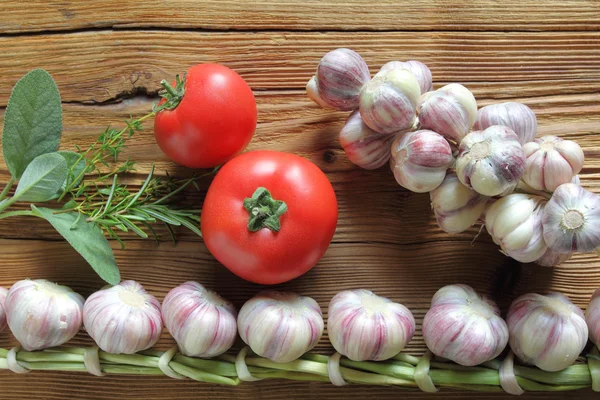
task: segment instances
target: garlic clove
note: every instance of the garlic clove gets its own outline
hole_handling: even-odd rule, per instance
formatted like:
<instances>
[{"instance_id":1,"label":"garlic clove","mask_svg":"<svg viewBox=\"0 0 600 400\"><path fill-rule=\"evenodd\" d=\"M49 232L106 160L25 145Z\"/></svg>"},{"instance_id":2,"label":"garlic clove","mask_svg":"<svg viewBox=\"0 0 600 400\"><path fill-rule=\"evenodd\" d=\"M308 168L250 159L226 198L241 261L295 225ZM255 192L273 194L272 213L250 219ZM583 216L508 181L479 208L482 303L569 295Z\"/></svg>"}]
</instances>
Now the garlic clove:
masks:
<instances>
[{"instance_id":1,"label":"garlic clove","mask_svg":"<svg viewBox=\"0 0 600 400\"><path fill-rule=\"evenodd\" d=\"M162 304L162 317L169 332L176 341L182 354L193 357L211 358L224 353L232 347L237 335L237 313L233 304L196 282L187 282L169 291Z\"/></svg>"},{"instance_id":2,"label":"garlic clove","mask_svg":"<svg viewBox=\"0 0 600 400\"><path fill-rule=\"evenodd\" d=\"M473 127L474 130L484 130L491 126L498 125L506 126L515 132L518 137L520 143L523 145L534 140L537 132L537 121L535 113L528 107L523 104L515 102L507 102L503 103L489 105L480 109L477 114L477 119Z\"/></svg>"},{"instance_id":3,"label":"garlic clove","mask_svg":"<svg viewBox=\"0 0 600 400\"><path fill-rule=\"evenodd\" d=\"M367 126L363 121L358 110L356 110L350 115L340 133L339 136L340 143L344 150L349 160L354 164L362 168L369 170L377 169L387 163L391 155L391 144L396 135L383 134L376 132Z\"/></svg>"},{"instance_id":4,"label":"garlic clove","mask_svg":"<svg viewBox=\"0 0 600 400\"><path fill-rule=\"evenodd\" d=\"M7 325L6 316L5 306L5 302L8 292L8 290L3 287L0 287L0 332L5 329Z\"/></svg>"},{"instance_id":5,"label":"garlic clove","mask_svg":"<svg viewBox=\"0 0 600 400\"><path fill-rule=\"evenodd\" d=\"M324 101L319 95L318 88L317 77L313 76L309 81L306 86L307 96L317 104L323 108L331 108L331 106Z\"/></svg>"},{"instance_id":6,"label":"garlic clove","mask_svg":"<svg viewBox=\"0 0 600 400\"><path fill-rule=\"evenodd\" d=\"M508 328L500 316L500 312L496 304L486 297L480 295L467 285L450 285L442 288L434 295L431 307L424 317L423 324L423 337L428 348L437 356L449 359L461 365L468 366L474 366L495 358L504 350L508 341Z\"/></svg>"},{"instance_id":7,"label":"garlic clove","mask_svg":"<svg viewBox=\"0 0 600 400\"><path fill-rule=\"evenodd\" d=\"M417 110L419 123L422 128L432 130L457 143L460 143L463 137L469 132L475 121L477 114L477 106L475 98L467 88L459 84L454 83L445 86L434 92L427 93L421 97Z\"/></svg>"},{"instance_id":8,"label":"garlic clove","mask_svg":"<svg viewBox=\"0 0 600 400\"><path fill-rule=\"evenodd\" d=\"M525 166L525 155L522 147L518 141L516 134L508 128L501 126L492 126L483 131L474 131L465 136L461 142L456 163L456 169L457 175L462 183L480 193L487 196L494 196L511 191L516 187L523 174Z\"/></svg>"},{"instance_id":9,"label":"garlic clove","mask_svg":"<svg viewBox=\"0 0 600 400\"><path fill-rule=\"evenodd\" d=\"M129 279L117 285L100 290L92 294L85 302L83 311L84 315L83 321L86 331L103 351L118 354L132 354L152 347L159 340L163 325L161 315L160 304L157 299L146 291L142 285Z\"/></svg>"},{"instance_id":10,"label":"garlic clove","mask_svg":"<svg viewBox=\"0 0 600 400\"><path fill-rule=\"evenodd\" d=\"M542 295L532 293L521 296L514 301L509 308L507 319L510 335L509 343L512 350L522 361L528 364L532 364L545 371L560 371L572 365L586 345L588 337L588 331L583 312L564 295L557 293Z\"/></svg>"},{"instance_id":11,"label":"garlic clove","mask_svg":"<svg viewBox=\"0 0 600 400\"><path fill-rule=\"evenodd\" d=\"M351 111L359 107L359 95L362 88L370 79L370 73L367 65L361 56L357 53L349 49L343 48L339 48L324 55L320 61L317 69L316 80L318 91L318 98L331 107L341 111Z\"/></svg>"},{"instance_id":12,"label":"garlic clove","mask_svg":"<svg viewBox=\"0 0 600 400\"><path fill-rule=\"evenodd\" d=\"M362 120L372 129L381 133L393 133L411 128L416 120L416 108L420 95L420 89L419 84L414 75L406 69L392 69L376 75L372 80L365 84L360 93L360 102L359 107Z\"/></svg>"},{"instance_id":13,"label":"garlic clove","mask_svg":"<svg viewBox=\"0 0 600 400\"><path fill-rule=\"evenodd\" d=\"M431 204L434 211L437 222L441 229L448 233L459 233L464 231L475 224L485 210L489 197L480 194L462 184L454 172L448 172L440 186L433 190L430 194Z\"/></svg>"},{"instance_id":14,"label":"garlic clove","mask_svg":"<svg viewBox=\"0 0 600 400\"><path fill-rule=\"evenodd\" d=\"M349 290L341 292L334 296L329 305L327 327L329 339L336 351L354 361L361 361L368 360L379 361L388 359L401 352L411 339L415 331L415 321L411 312L403 305L379 296L368 290Z\"/></svg>"},{"instance_id":15,"label":"garlic clove","mask_svg":"<svg viewBox=\"0 0 600 400\"><path fill-rule=\"evenodd\" d=\"M523 147L527 158L523 178L528 185L537 190L542 190L552 192L559 186L564 183L570 183L583 167L584 159L584 154L581 148L575 141L565 140L555 136L544 136L530 143L526 143Z\"/></svg>"},{"instance_id":16,"label":"garlic clove","mask_svg":"<svg viewBox=\"0 0 600 400\"><path fill-rule=\"evenodd\" d=\"M324 324L322 317L322 312L317 302L310 297L302 296L292 293L265 291L247 301L240 310L238 317L238 331L243 341L258 355L279 363L292 362L313 348L318 342L323 334Z\"/></svg>"},{"instance_id":17,"label":"garlic clove","mask_svg":"<svg viewBox=\"0 0 600 400\"><path fill-rule=\"evenodd\" d=\"M591 252L600 246L600 196L586 190L574 183L566 183L557 188L545 207L542 221L545 241L550 248L558 253L585 252Z\"/></svg>"},{"instance_id":18,"label":"garlic clove","mask_svg":"<svg viewBox=\"0 0 600 400\"><path fill-rule=\"evenodd\" d=\"M567 261L572 257L574 253L568 253L564 254L558 253L549 248L548 247L546 251L538 260L534 261L539 265L547 267L551 267L559 265Z\"/></svg>"},{"instance_id":19,"label":"garlic clove","mask_svg":"<svg viewBox=\"0 0 600 400\"><path fill-rule=\"evenodd\" d=\"M393 69L405 69L411 72L415 77L419 83L421 93L425 93L431 91L433 86L432 81L432 75L430 70L427 65L419 61L413 60L404 62L398 61L391 61L387 63L382 66L379 72L380 73Z\"/></svg>"},{"instance_id":20,"label":"garlic clove","mask_svg":"<svg viewBox=\"0 0 600 400\"><path fill-rule=\"evenodd\" d=\"M14 336L20 343L23 349L30 351L39 350L64 344L77 334L82 324L82 309L84 301L83 297L66 287L45 280L23 280L15 283L8 292L4 305L8 324Z\"/></svg>"},{"instance_id":21,"label":"garlic clove","mask_svg":"<svg viewBox=\"0 0 600 400\"><path fill-rule=\"evenodd\" d=\"M585 319L588 327L589 337L592 342L597 346L600 346L600 289L596 289L591 298L585 313Z\"/></svg>"},{"instance_id":22,"label":"garlic clove","mask_svg":"<svg viewBox=\"0 0 600 400\"><path fill-rule=\"evenodd\" d=\"M450 145L441 135L429 130L420 130L413 132L408 132L397 136L391 147L391 168L398 183L411 191L421 193L433 190L439 186L445 178L447 170L453 165L454 159Z\"/></svg>"}]
</instances>

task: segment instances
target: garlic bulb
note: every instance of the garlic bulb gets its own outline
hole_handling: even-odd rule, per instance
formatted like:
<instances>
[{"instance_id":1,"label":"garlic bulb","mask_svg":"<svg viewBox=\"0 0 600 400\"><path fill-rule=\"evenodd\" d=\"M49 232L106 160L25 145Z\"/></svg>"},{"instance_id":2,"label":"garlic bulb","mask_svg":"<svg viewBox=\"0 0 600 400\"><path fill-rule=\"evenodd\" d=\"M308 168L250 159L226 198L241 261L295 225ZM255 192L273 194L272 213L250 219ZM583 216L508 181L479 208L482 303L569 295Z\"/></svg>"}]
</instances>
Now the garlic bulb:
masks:
<instances>
[{"instance_id":1,"label":"garlic bulb","mask_svg":"<svg viewBox=\"0 0 600 400\"><path fill-rule=\"evenodd\" d=\"M11 287L6 298L4 306L9 327L15 337L21 344L22 348L28 351L39 350L64 344L77 334L82 324L82 311L84 300L82 296L74 292L70 288L53 283L46 280L23 280L16 283Z\"/></svg>"},{"instance_id":2,"label":"garlic bulb","mask_svg":"<svg viewBox=\"0 0 600 400\"><path fill-rule=\"evenodd\" d=\"M180 351L186 356L209 358L225 353L233 345L237 335L237 313L233 304L196 282L187 282L169 291L162 304L162 317L169 332L178 344Z\"/></svg>"},{"instance_id":3,"label":"garlic bulb","mask_svg":"<svg viewBox=\"0 0 600 400\"><path fill-rule=\"evenodd\" d=\"M397 61L391 61L387 63L382 66L379 72L384 72L393 69L405 69L413 73L419 84L422 94L431 91L433 86L432 81L432 75L430 70L427 65L419 61L414 60L410 60L405 62Z\"/></svg>"},{"instance_id":4,"label":"garlic bulb","mask_svg":"<svg viewBox=\"0 0 600 400\"><path fill-rule=\"evenodd\" d=\"M591 252L600 246L600 196L590 192L573 183L568 183L560 186L556 189L545 208L542 221L545 241L550 248L559 253L582 252Z\"/></svg>"},{"instance_id":5,"label":"garlic bulb","mask_svg":"<svg viewBox=\"0 0 600 400\"><path fill-rule=\"evenodd\" d=\"M564 295L557 293L552 293L545 296L533 293L521 296L514 301L509 308L507 316L507 322L510 334L510 346L513 352L525 363L532 364L545 371L557 371L562 370L572 365L586 345L588 337L588 331L583 312Z\"/></svg>"},{"instance_id":6,"label":"garlic bulb","mask_svg":"<svg viewBox=\"0 0 600 400\"><path fill-rule=\"evenodd\" d=\"M413 126L416 118L416 108L420 95L419 83L411 72L403 69L392 69L377 74L372 80L365 84L360 94L360 113L363 120L370 128L381 133L392 133L409 129Z\"/></svg>"},{"instance_id":7,"label":"garlic bulb","mask_svg":"<svg viewBox=\"0 0 600 400\"><path fill-rule=\"evenodd\" d=\"M447 171L454 163L454 159L450 145L441 135L429 130L420 130L414 132L410 132L397 136L391 147L391 168L398 183L411 191L421 193L433 190L439 186L443 181Z\"/></svg>"},{"instance_id":8,"label":"garlic bulb","mask_svg":"<svg viewBox=\"0 0 600 400\"><path fill-rule=\"evenodd\" d=\"M8 290L3 287L0 287L0 332L5 329L7 325L5 307L5 301L7 296Z\"/></svg>"},{"instance_id":9,"label":"garlic bulb","mask_svg":"<svg viewBox=\"0 0 600 400\"><path fill-rule=\"evenodd\" d=\"M370 73L367 65L361 56L357 53L349 49L343 48L339 48L331 51L323 56L317 68L316 81L318 89L318 95L321 100L329 106L342 111L351 111L359 107L359 94L364 84L370 80Z\"/></svg>"},{"instance_id":10,"label":"garlic bulb","mask_svg":"<svg viewBox=\"0 0 600 400\"><path fill-rule=\"evenodd\" d=\"M287 293L271 291L264 291L246 302L241 309L238 316L238 331L243 341L258 355L279 363L285 363L295 360L314 347L318 342L323 334L324 324L321 310L317 302L310 297L300 296L294 293Z\"/></svg>"},{"instance_id":11,"label":"garlic bulb","mask_svg":"<svg viewBox=\"0 0 600 400\"><path fill-rule=\"evenodd\" d=\"M313 76L309 81L306 86L306 90L308 97L312 100L317 104L323 108L331 108L319 95L318 89L317 76Z\"/></svg>"},{"instance_id":12,"label":"garlic bulb","mask_svg":"<svg viewBox=\"0 0 600 400\"><path fill-rule=\"evenodd\" d=\"M462 183L480 193L487 196L495 196L514 189L523 174L525 165L525 155L516 135L510 128L499 126L493 126L481 131L474 131L465 136L460 145L456 165L457 175Z\"/></svg>"},{"instance_id":13,"label":"garlic bulb","mask_svg":"<svg viewBox=\"0 0 600 400\"><path fill-rule=\"evenodd\" d=\"M329 304L327 325L329 338L336 351L354 361L361 361L368 360L379 361L388 359L399 353L410 341L415 331L415 321L411 312L401 304L395 303L388 299L376 295L372 292L367 290L349 290L338 293Z\"/></svg>"},{"instance_id":14,"label":"garlic bulb","mask_svg":"<svg viewBox=\"0 0 600 400\"><path fill-rule=\"evenodd\" d=\"M546 251L538 260L534 261L539 265L549 267L556 266L561 264L567 261L572 257L574 253L568 253L564 254L558 253L549 248L548 247Z\"/></svg>"},{"instance_id":15,"label":"garlic bulb","mask_svg":"<svg viewBox=\"0 0 600 400\"><path fill-rule=\"evenodd\" d=\"M422 128L432 130L459 144L463 137L469 132L475 121L477 114L477 103L472 93L465 87L459 84L453 83L440 88L434 92L424 94L421 98L417 110L419 123Z\"/></svg>"},{"instance_id":16,"label":"garlic bulb","mask_svg":"<svg viewBox=\"0 0 600 400\"><path fill-rule=\"evenodd\" d=\"M468 366L474 366L497 357L504 349L508 341L508 329L505 322L500 316L500 312L496 304L485 296L481 296L468 285L450 285L442 288L434 295L430 309L426 314L423 321L423 335L426 345L435 355L449 359L461 365Z\"/></svg>"},{"instance_id":17,"label":"garlic bulb","mask_svg":"<svg viewBox=\"0 0 600 400\"><path fill-rule=\"evenodd\" d=\"M459 233L464 231L476 223L483 213L488 202L489 198L478 193L462 184L454 172L448 172L440 186L433 190L430 194L431 204L434 211L437 222L441 229L448 233Z\"/></svg>"},{"instance_id":18,"label":"garlic bulb","mask_svg":"<svg viewBox=\"0 0 600 400\"><path fill-rule=\"evenodd\" d=\"M528 185L537 190L543 190L552 192L559 186L564 183L569 183L580 172L583 167L584 159L584 154L581 148L575 141L565 140L555 136L544 136L530 143L526 143L523 147L527 158L523 178Z\"/></svg>"},{"instance_id":19,"label":"garlic bulb","mask_svg":"<svg viewBox=\"0 0 600 400\"><path fill-rule=\"evenodd\" d=\"M391 155L390 148L395 135L383 134L376 132L367 126L363 121L358 110L350 115L340 133L339 136L340 143L344 150L349 160L354 164L362 168L369 170L376 169L387 163Z\"/></svg>"},{"instance_id":20,"label":"garlic bulb","mask_svg":"<svg viewBox=\"0 0 600 400\"><path fill-rule=\"evenodd\" d=\"M105 288L94 293L86 301L84 305L84 326L88 333L103 351L119 354L132 354L152 347L159 339L162 329L162 322L160 304L156 298L150 294L137 282L129 280L114 286Z\"/></svg>"},{"instance_id":21,"label":"garlic bulb","mask_svg":"<svg viewBox=\"0 0 600 400\"><path fill-rule=\"evenodd\" d=\"M523 104L515 102L507 102L505 103L495 104L486 106L480 109L477 114L477 119L473 128L475 130L484 130L491 126L498 125L506 126L515 132L519 139L519 142L523 145L534 140L537 132L537 121L535 113L528 107Z\"/></svg>"},{"instance_id":22,"label":"garlic bulb","mask_svg":"<svg viewBox=\"0 0 600 400\"><path fill-rule=\"evenodd\" d=\"M589 337L592 342L597 346L600 346L600 289L596 289L591 298L585 313L585 319L588 327Z\"/></svg>"},{"instance_id":23,"label":"garlic bulb","mask_svg":"<svg viewBox=\"0 0 600 400\"><path fill-rule=\"evenodd\" d=\"M494 202L487 211L485 218L487 231L493 239L496 244L500 245L503 251L516 260L525 263L536 261L546 253L547 247L543 238L542 219L543 209L546 201L542 197L525 194L511 194Z\"/></svg>"}]
</instances>

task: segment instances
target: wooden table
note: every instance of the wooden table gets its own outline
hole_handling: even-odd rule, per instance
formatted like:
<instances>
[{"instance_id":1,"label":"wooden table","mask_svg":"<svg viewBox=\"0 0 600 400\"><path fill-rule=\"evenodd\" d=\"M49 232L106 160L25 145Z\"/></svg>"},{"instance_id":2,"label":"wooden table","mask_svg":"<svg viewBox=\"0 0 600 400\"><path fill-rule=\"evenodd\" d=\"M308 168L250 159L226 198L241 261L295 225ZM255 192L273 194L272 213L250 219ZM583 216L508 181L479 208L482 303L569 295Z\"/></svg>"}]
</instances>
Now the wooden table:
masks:
<instances>
[{"instance_id":1,"label":"wooden table","mask_svg":"<svg viewBox=\"0 0 600 400\"><path fill-rule=\"evenodd\" d=\"M337 193L340 209L339 225L331 247L318 266L307 275L279 287L312 296L324 307L336 292L350 288L367 288L405 304L415 313L418 330L407 351L419 355L425 350L419 327L434 292L443 285L461 281L495 297L504 310L515 296L530 291L561 291L584 308L593 290L600 286L600 261L593 255L581 255L559 268L522 266L504 257L486 234L475 238L478 227L452 237L439 230L431 213L428 196L410 193L397 186L387 168L368 172L349 164L336 138L347 114L322 110L308 100L303 89L324 53L339 46L358 50L374 72L386 61L418 59L430 65L436 87L452 82L462 82L474 92L480 106L509 99L526 103L537 113L541 134L555 134L579 141L588 158L582 176L584 186L600 193L600 2L592 0L421 1L399 0L361 1L276 0L66 1L45 0L25 1L4 0L0 17L0 106L5 107L13 83L31 68L46 68L57 81L64 105L64 149L90 143L107 124L117 124L130 115L143 116L155 101L160 79L170 79L198 62L220 62L238 71L254 89L259 108L259 127L249 149L270 149L295 152L312 160L327 173ZM246 384L233 388L160 378L116 376L98 378L83 374L43 372L20 376L3 370L0 374L0 399L205 399L248 398L254 399L441 398L509 398L503 395L469 394L447 391L437 396L391 388L353 387L337 388L330 385L276 381ZM161 300L169 289L186 280L198 280L239 305L261 288L235 277L212 258L200 239L182 231L177 248L166 239L159 245L130 236L125 251L112 243L124 278L138 280ZM0 226L0 285L7 286L23 278L45 278L65 284L87 296L103 284L83 261L45 222L25 218L2 220ZM138 162L139 181L154 162L158 170L186 176L191 173L167 161L155 144L150 123L132 139L127 154ZM591 390L572 394L527 394L522 398L594 398ZM199 193L188 195L199 207L209 182L206 178ZM8 332L0 333L0 347L16 344ZM71 342L77 345L91 345L91 341L83 332ZM166 333L157 347L165 349L174 344ZM332 352L325 336L316 350ZM10 176L2 163L0 182L5 183Z\"/></svg>"}]
</instances>

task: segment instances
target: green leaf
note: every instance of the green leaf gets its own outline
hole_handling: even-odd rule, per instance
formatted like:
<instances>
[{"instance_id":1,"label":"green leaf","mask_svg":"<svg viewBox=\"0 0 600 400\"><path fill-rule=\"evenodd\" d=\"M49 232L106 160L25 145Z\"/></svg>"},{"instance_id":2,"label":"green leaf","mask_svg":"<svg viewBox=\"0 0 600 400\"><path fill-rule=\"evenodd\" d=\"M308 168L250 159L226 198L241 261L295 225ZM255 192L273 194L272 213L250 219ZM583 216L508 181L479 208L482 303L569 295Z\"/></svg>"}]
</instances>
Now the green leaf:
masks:
<instances>
[{"instance_id":1,"label":"green leaf","mask_svg":"<svg viewBox=\"0 0 600 400\"><path fill-rule=\"evenodd\" d=\"M59 146L62 129L62 112L60 95L57 86L48 72L40 69L36 69L28 73L17 82L14 87L6 108L2 139L4 159L13 178L20 179L27 167L37 156L48 153L56 152Z\"/></svg>"},{"instance_id":2,"label":"green leaf","mask_svg":"<svg viewBox=\"0 0 600 400\"><path fill-rule=\"evenodd\" d=\"M71 151L59 151L58 153L63 156L67 164L68 172L68 177L63 184L62 188L63 192L67 184L72 185L71 187L76 187L83 178L83 174L87 166L85 157L83 157L78 153Z\"/></svg>"},{"instance_id":3,"label":"green leaf","mask_svg":"<svg viewBox=\"0 0 600 400\"><path fill-rule=\"evenodd\" d=\"M60 154L54 153L50 153L41 155L34 159L28 166L21 178L17 187L14 197L20 201L41 202L50 200L57 197L58 193L66 178L67 174L67 164L64 158Z\"/></svg>"},{"instance_id":4,"label":"green leaf","mask_svg":"<svg viewBox=\"0 0 600 400\"><path fill-rule=\"evenodd\" d=\"M71 245L92 267L101 278L111 285L117 285L120 281L120 274L111 248L106 238L97 224L87 222L85 217L76 212L54 214L54 210L46 208L39 208L32 204L31 206L35 214L47 220Z\"/></svg>"}]
</instances>

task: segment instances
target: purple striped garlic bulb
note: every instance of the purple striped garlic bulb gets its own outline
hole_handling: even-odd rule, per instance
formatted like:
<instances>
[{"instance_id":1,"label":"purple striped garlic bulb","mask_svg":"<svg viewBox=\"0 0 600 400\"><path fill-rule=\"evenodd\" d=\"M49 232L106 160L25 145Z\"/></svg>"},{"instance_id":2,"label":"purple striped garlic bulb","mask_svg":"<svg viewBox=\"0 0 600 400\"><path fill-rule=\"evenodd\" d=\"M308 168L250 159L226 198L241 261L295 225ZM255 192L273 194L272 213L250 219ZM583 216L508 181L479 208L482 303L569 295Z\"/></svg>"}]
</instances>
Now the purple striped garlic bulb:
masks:
<instances>
[{"instance_id":1,"label":"purple striped garlic bulb","mask_svg":"<svg viewBox=\"0 0 600 400\"><path fill-rule=\"evenodd\" d=\"M265 291L247 301L240 310L238 317L238 331L242 339L251 349L255 354L269 359L274 362L283 363L294 361L314 347L318 342L323 334L324 326L321 309L316 301L309 297L287 292Z\"/></svg>"},{"instance_id":2,"label":"purple striped garlic bulb","mask_svg":"<svg viewBox=\"0 0 600 400\"><path fill-rule=\"evenodd\" d=\"M410 71L402 69L393 69L380 72L364 86L360 94L360 113L363 120L369 127L378 132L388 134L406 130L412 127L416 119L416 108L420 95L420 89L418 81Z\"/></svg>"},{"instance_id":3,"label":"purple striped garlic bulb","mask_svg":"<svg viewBox=\"0 0 600 400\"><path fill-rule=\"evenodd\" d=\"M318 90L318 86L317 77L313 76L309 81L306 86L307 96L314 102L323 108L332 108L324 101L319 94Z\"/></svg>"},{"instance_id":4,"label":"purple striped garlic bulb","mask_svg":"<svg viewBox=\"0 0 600 400\"><path fill-rule=\"evenodd\" d=\"M515 260L525 263L536 261L542 257L548 249L543 237L542 220L543 211L546 201L543 197L517 193L513 193L494 202L486 212L485 220L487 230L496 244L500 245L503 251Z\"/></svg>"},{"instance_id":5,"label":"purple striped garlic bulb","mask_svg":"<svg viewBox=\"0 0 600 400\"><path fill-rule=\"evenodd\" d=\"M421 128L432 130L457 143L460 143L462 139L471 129L475 121L477 114L477 103L472 93L465 87L456 83L452 83L441 88L433 92L426 93L421 98L417 110L419 123Z\"/></svg>"},{"instance_id":6,"label":"purple striped garlic bulb","mask_svg":"<svg viewBox=\"0 0 600 400\"><path fill-rule=\"evenodd\" d=\"M339 48L324 55L320 61L314 83L309 82L307 89L310 98L320 104L319 99L329 106L341 111L351 111L359 107L359 94L362 88L371 78L368 66L359 54L347 48ZM316 96L313 87L316 82L317 94Z\"/></svg>"},{"instance_id":7,"label":"purple striped garlic bulb","mask_svg":"<svg viewBox=\"0 0 600 400\"><path fill-rule=\"evenodd\" d=\"M82 327L82 311L84 298L69 288L41 279L39 280L23 280L15 283L8 292L4 305L8 324L14 336L20 343L23 349L30 351L39 350L61 345L73 338Z\"/></svg>"},{"instance_id":8,"label":"purple striped garlic bulb","mask_svg":"<svg viewBox=\"0 0 600 400\"><path fill-rule=\"evenodd\" d=\"M362 361L366 360L379 361L388 359L401 352L411 339L415 331L415 321L411 312L403 305L376 295L371 291L359 289L343 291L334 296L329 304L327 326L329 339L336 351L354 361Z\"/></svg>"},{"instance_id":9,"label":"purple striped garlic bulb","mask_svg":"<svg viewBox=\"0 0 600 400\"><path fill-rule=\"evenodd\" d=\"M556 252L549 248L547 248L546 252L538 259L535 262L536 264L547 267L551 267L559 265L567 261L572 257L574 253L567 253L563 254Z\"/></svg>"},{"instance_id":10,"label":"purple striped garlic bulb","mask_svg":"<svg viewBox=\"0 0 600 400\"><path fill-rule=\"evenodd\" d=\"M537 190L541 190L552 192L560 185L566 183L570 183L575 176L580 172L583 167L584 159L584 154L581 148L575 141L565 140L555 136L543 136L530 143L526 143L523 148L527 157L523 179L528 185Z\"/></svg>"},{"instance_id":11,"label":"purple striped garlic bulb","mask_svg":"<svg viewBox=\"0 0 600 400\"><path fill-rule=\"evenodd\" d=\"M537 121L535 113L528 107L523 104L515 102L507 102L503 103L489 105L480 109L477 114L477 119L473 128L475 130L484 130L491 126L498 125L506 126L515 132L518 137L520 143L523 145L534 140L537 132Z\"/></svg>"},{"instance_id":12,"label":"purple striped garlic bulb","mask_svg":"<svg viewBox=\"0 0 600 400\"><path fill-rule=\"evenodd\" d=\"M160 304L157 299L146 291L142 285L132 280L128 280L114 286L105 288L94 293L85 302L83 311L84 315L84 326L89 335L94 339L100 349L107 352L118 354L132 354L152 347L159 340L162 330L162 322Z\"/></svg>"},{"instance_id":13,"label":"purple striped garlic bulb","mask_svg":"<svg viewBox=\"0 0 600 400\"><path fill-rule=\"evenodd\" d=\"M165 298L162 304L162 317L169 332L178 344L181 353L187 356L207 358L214 357L224 353L232 347L237 335L237 313L233 304L196 282L186 282L171 290Z\"/></svg>"},{"instance_id":14,"label":"purple striped garlic bulb","mask_svg":"<svg viewBox=\"0 0 600 400\"><path fill-rule=\"evenodd\" d=\"M493 126L481 131L474 131L465 136L460 144L456 165L457 175L462 183L481 194L488 196L495 196L509 193L516 187L524 172L525 164L525 153L515 133L509 128L501 126Z\"/></svg>"},{"instance_id":15,"label":"purple striped garlic bulb","mask_svg":"<svg viewBox=\"0 0 600 400\"><path fill-rule=\"evenodd\" d=\"M405 69L413 73L419 84L422 94L431 91L433 87L432 80L432 75L430 70L427 65L419 61L414 60L410 60L405 62L399 61L391 61L387 63L382 66L379 72L384 72L393 69Z\"/></svg>"},{"instance_id":16,"label":"purple striped garlic bulb","mask_svg":"<svg viewBox=\"0 0 600 400\"><path fill-rule=\"evenodd\" d=\"M390 165L396 181L402 186L414 192L421 193L432 191L440 185L445 178L447 170L453 165L454 161L451 146L445 138L435 132L427 130L421 130L413 132L408 132L397 136L391 147L391 154Z\"/></svg>"},{"instance_id":17,"label":"purple striped garlic bulb","mask_svg":"<svg viewBox=\"0 0 600 400\"><path fill-rule=\"evenodd\" d=\"M462 184L454 172L448 172L440 186L430 192L431 203L437 222L441 229L448 233L458 233L463 232L476 223L483 214L490 197L487 197L480 194Z\"/></svg>"},{"instance_id":18,"label":"purple striped garlic bulb","mask_svg":"<svg viewBox=\"0 0 600 400\"><path fill-rule=\"evenodd\" d=\"M572 365L586 345L588 338L588 330L583 312L564 295L557 293L551 293L546 296L532 293L521 296L514 301L509 308L507 316L507 322L510 334L509 344L515 355L525 363L534 365L545 371L560 371Z\"/></svg>"},{"instance_id":19,"label":"purple striped garlic bulb","mask_svg":"<svg viewBox=\"0 0 600 400\"><path fill-rule=\"evenodd\" d=\"M588 327L589 337L592 342L597 346L600 346L600 289L596 289L591 298L585 313L585 319Z\"/></svg>"},{"instance_id":20,"label":"purple striped garlic bulb","mask_svg":"<svg viewBox=\"0 0 600 400\"><path fill-rule=\"evenodd\" d=\"M344 150L349 160L354 164L362 168L369 170L376 169L387 163L391 155L391 144L396 135L383 134L376 132L367 126L363 121L358 110L357 110L350 115L340 133L339 136L340 143Z\"/></svg>"},{"instance_id":21,"label":"purple striped garlic bulb","mask_svg":"<svg viewBox=\"0 0 600 400\"><path fill-rule=\"evenodd\" d=\"M5 306L5 302L8 292L8 290L3 287L0 287L0 332L5 329L7 325L6 316Z\"/></svg>"},{"instance_id":22,"label":"purple striped garlic bulb","mask_svg":"<svg viewBox=\"0 0 600 400\"><path fill-rule=\"evenodd\" d=\"M574 183L566 183L557 188L545 207L542 221L544 238L549 248L561 254L576 252L591 252L600 246L600 196L586 190Z\"/></svg>"},{"instance_id":23,"label":"purple striped garlic bulb","mask_svg":"<svg viewBox=\"0 0 600 400\"><path fill-rule=\"evenodd\" d=\"M460 284L446 286L438 290L432 300L431 308L426 314L423 321L423 337L428 348L437 356L449 359L461 365L468 366L474 366L493 359L502 353L508 342L508 329L506 324L500 316L500 311L496 304L488 298L480 295L469 286Z\"/></svg>"}]
</instances>

